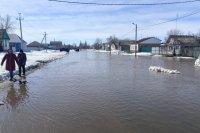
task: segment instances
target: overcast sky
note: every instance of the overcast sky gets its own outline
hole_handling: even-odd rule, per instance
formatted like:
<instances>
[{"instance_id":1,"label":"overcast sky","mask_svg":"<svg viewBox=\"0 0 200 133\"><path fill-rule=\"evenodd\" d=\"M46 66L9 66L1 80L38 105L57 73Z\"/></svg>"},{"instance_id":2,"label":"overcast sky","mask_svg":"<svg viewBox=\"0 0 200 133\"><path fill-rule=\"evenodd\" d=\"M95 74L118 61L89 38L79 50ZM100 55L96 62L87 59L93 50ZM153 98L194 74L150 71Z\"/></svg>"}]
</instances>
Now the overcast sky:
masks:
<instances>
[{"instance_id":1,"label":"overcast sky","mask_svg":"<svg viewBox=\"0 0 200 133\"><path fill-rule=\"evenodd\" d=\"M45 0L1 0L0 5L0 15L3 17L9 14L12 18L15 23L15 29L13 32L20 35L19 25L19 21L16 20L18 13L21 13L24 20L22 21L23 35L24 40L29 43L33 41L41 42L44 32L47 32L47 41L61 41L66 44L71 44L75 43L79 44L80 41L86 41L91 44L98 38L102 39L104 42L109 35L114 35L121 39L135 39L135 25L131 24L134 22L138 25L138 39L152 36L157 37L163 41L166 36L167 32L172 29L178 29L186 34L189 32L196 34L200 31L200 18L199 20L200 13L175 21L155 26L147 26L159 23L179 17L198 11L200 12L200 6L199 8L200 1L192 3L171 5L143 6L108 6L86 5L79 5L73 4L61 3ZM86 2L109 3L147 3L170 2L174 2L175 0L143 0L138 1L134 0L108 0L73 0L75 1ZM183 0L177 0L175 1L185 1Z\"/></svg>"}]
</instances>

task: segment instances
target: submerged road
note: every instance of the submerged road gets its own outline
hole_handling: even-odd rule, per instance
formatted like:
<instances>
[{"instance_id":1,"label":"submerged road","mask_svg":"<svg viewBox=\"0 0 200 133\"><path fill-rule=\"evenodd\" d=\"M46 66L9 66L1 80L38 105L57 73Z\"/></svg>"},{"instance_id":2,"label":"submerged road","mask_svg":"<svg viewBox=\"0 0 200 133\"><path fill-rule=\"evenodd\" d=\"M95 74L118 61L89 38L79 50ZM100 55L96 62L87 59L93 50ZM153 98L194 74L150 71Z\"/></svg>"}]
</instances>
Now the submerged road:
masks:
<instances>
[{"instance_id":1,"label":"submerged road","mask_svg":"<svg viewBox=\"0 0 200 133\"><path fill-rule=\"evenodd\" d=\"M25 85L12 84L5 90L0 91L0 96L5 100L5 105L0 106L0 133L62 133L66 132L73 133L164 133L200 133L200 124L200 69L194 68L194 60L159 57L140 57L116 55L111 55L108 53L99 53L82 51L80 52L71 52L63 58L48 64L27 76L28 83ZM174 75L170 74L153 72L148 70L150 65L159 66L170 69L177 69L182 74Z\"/></svg>"}]
</instances>

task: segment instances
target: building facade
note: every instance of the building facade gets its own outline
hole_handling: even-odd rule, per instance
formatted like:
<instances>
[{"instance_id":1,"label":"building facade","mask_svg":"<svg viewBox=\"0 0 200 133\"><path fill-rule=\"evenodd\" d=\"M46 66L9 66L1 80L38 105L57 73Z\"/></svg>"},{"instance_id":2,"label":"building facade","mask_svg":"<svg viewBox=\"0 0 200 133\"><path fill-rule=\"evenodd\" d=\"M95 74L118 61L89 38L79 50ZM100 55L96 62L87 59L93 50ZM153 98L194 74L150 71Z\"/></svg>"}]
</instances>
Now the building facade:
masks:
<instances>
[{"instance_id":1,"label":"building facade","mask_svg":"<svg viewBox=\"0 0 200 133\"><path fill-rule=\"evenodd\" d=\"M9 41L10 39L6 30L4 29L0 29L0 51L4 51L8 49L9 49Z\"/></svg>"},{"instance_id":2,"label":"building facade","mask_svg":"<svg viewBox=\"0 0 200 133\"><path fill-rule=\"evenodd\" d=\"M168 54L172 54L174 56L182 56L193 57L197 57L200 53L200 40L199 38L195 36L181 35L170 35L166 43L166 49Z\"/></svg>"}]
</instances>

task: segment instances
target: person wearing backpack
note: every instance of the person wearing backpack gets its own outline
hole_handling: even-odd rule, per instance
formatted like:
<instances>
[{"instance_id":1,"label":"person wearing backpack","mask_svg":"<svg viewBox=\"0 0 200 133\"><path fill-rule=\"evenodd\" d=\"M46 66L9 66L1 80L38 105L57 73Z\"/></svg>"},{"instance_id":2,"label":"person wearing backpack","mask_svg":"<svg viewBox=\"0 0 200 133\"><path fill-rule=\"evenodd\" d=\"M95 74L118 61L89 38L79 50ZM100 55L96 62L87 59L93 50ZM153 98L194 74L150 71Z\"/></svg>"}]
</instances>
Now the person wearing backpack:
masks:
<instances>
[{"instance_id":1,"label":"person wearing backpack","mask_svg":"<svg viewBox=\"0 0 200 133\"><path fill-rule=\"evenodd\" d=\"M21 69L23 72L23 76L25 76L25 67L27 59L26 55L21 48L19 55L18 53L18 55L19 69L19 76L21 76Z\"/></svg>"}]
</instances>

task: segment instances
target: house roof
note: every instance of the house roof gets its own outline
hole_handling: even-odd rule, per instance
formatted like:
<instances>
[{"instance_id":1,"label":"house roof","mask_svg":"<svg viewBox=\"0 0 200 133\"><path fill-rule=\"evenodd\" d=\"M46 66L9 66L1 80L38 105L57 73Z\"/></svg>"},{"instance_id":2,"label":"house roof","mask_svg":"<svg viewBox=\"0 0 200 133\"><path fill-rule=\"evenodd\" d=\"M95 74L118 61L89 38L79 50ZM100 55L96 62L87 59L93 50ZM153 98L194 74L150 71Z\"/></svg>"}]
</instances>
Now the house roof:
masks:
<instances>
[{"instance_id":1,"label":"house roof","mask_svg":"<svg viewBox=\"0 0 200 133\"><path fill-rule=\"evenodd\" d=\"M21 43L21 40L18 35L14 34L8 34L10 39L9 43L10 42L13 43Z\"/></svg>"},{"instance_id":2,"label":"house roof","mask_svg":"<svg viewBox=\"0 0 200 133\"><path fill-rule=\"evenodd\" d=\"M8 34L9 38L10 38L9 43L22 43L20 42L25 43L27 42L22 39L16 34Z\"/></svg>"},{"instance_id":3,"label":"house roof","mask_svg":"<svg viewBox=\"0 0 200 133\"><path fill-rule=\"evenodd\" d=\"M140 43L147 40L152 38L153 37L149 37L141 39L137 42Z\"/></svg>"},{"instance_id":4,"label":"house roof","mask_svg":"<svg viewBox=\"0 0 200 133\"><path fill-rule=\"evenodd\" d=\"M151 46L149 45L154 46L159 46L161 44L161 40L155 37L146 37L148 38L144 38L137 41L137 45L138 44L142 46ZM136 43L136 41L134 40L119 40L119 44L120 46L125 45L132 45ZM150 42L148 43L144 42L150 39L152 39L152 38L157 40L160 42L158 43Z\"/></svg>"},{"instance_id":5,"label":"house roof","mask_svg":"<svg viewBox=\"0 0 200 133\"><path fill-rule=\"evenodd\" d=\"M131 45L135 43L135 41L133 40L119 40L119 45Z\"/></svg>"},{"instance_id":6,"label":"house roof","mask_svg":"<svg viewBox=\"0 0 200 133\"><path fill-rule=\"evenodd\" d=\"M148 37L146 38L141 39L137 42L140 43L141 43L145 41L153 38L158 40L161 41L161 40L155 37Z\"/></svg>"},{"instance_id":7,"label":"house roof","mask_svg":"<svg viewBox=\"0 0 200 133\"><path fill-rule=\"evenodd\" d=\"M168 38L166 43L177 44L200 44L200 40L196 37L195 36L181 35L170 35ZM173 40L173 42L169 42L171 41L172 38Z\"/></svg>"},{"instance_id":8,"label":"house roof","mask_svg":"<svg viewBox=\"0 0 200 133\"><path fill-rule=\"evenodd\" d=\"M141 45L146 45L142 43L150 39L156 39L160 41L161 41L161 40L155 37L146 37L148 38L143 38L137 41L137 45L138 44ZM120 40L120 44L121 43L120 45L130 45L135 44L136 42L135 40ZM150 44L149 42L148 45L154 45L154 43ZM158 45L157 43L156 45ZM159 42L159 44L160 44L160 43Z\"/></svg>"},{"instance_id":9,"label":"house roof","mask_svg":"<svg viewBox=\"0 0 200 133\"><path fill-rule=\"evenodd\" d=\"M35 41L31 42L31 43L26 46L28 47L45 47L43 45L36 41Z\"/></svg>"},{"instance_id":10,"label":"house roof","mask_svg":"<svg viewBox=\"0 0 200 133\"><path fill-rule=\"evenodd\" d=\"M9 40L10 39L6 31L6 29L0 29L0 40L5 40L3 39Z\"/></svg>"}]
</instances>

